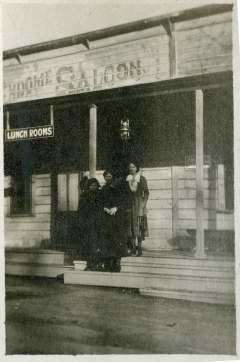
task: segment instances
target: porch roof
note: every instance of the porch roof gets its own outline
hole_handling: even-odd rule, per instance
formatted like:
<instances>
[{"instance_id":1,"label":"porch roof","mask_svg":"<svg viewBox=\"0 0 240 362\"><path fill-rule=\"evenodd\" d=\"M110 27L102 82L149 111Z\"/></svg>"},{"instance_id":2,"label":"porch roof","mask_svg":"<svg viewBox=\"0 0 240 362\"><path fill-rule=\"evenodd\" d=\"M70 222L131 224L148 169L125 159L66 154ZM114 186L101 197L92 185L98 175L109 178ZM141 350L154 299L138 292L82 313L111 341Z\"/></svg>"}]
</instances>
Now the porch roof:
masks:
<instances>
[{"instance_id":1,"label":"porch roof","mask_svg":"<svg viewBox=\"0 0 240 362\"><path fill-rule=\"evenodd\" d=\"M232 2L225 4L215 4L202 6L181 11L173 12L164 15L151 17L136 21L126 23L119 25L84 33L53 40L51 41L43 42L7 50L3 52L3 58L4 60L24 55L32 54L44 51L57 49L82 43L88 47L88 42L114 36L128 33L153 27L159 25L164 24L167 20L171 20L171 22L179 22L208 15L216 14L231 11L233 6Z\"/></svg>"}]
</instances>

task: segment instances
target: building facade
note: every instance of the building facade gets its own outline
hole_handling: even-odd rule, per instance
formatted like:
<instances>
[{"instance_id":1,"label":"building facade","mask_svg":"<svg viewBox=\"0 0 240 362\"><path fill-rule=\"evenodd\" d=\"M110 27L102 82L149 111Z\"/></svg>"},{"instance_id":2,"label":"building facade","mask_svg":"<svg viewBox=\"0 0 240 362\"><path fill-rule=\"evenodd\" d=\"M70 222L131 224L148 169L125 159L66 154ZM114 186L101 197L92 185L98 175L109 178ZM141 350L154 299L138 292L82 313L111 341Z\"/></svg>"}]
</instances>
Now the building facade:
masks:
<instances>
[{"instance_id":1,"label":"building facade","mask_svg":"<svg viewBox=\"0 0 240 362\"><path fill-rule=\"evenodd\" d=\"M7 248L42 248L46 243L50 247L62 250L73 248L76 241L76 212L81 191L80 184L82 176L88 173L95 175L102 181L102 170L111 165L121 169L128 158L137 157L149 184L150 194L148 205L149 235L144 245L146 251L161 251L182 248L182 243L188 243L187 250L194 248L195 258L206 258L206 250L228 252L233 250L233 217L234 211L233 188L233 101L232 78L232 5L212 5L161 16L75 36L7 51L3 53L5 152L5 242ZM123 119L128 119L130 123L130 137L126 146L120 136L120 126Z\"/></svg>"}]
</instances>

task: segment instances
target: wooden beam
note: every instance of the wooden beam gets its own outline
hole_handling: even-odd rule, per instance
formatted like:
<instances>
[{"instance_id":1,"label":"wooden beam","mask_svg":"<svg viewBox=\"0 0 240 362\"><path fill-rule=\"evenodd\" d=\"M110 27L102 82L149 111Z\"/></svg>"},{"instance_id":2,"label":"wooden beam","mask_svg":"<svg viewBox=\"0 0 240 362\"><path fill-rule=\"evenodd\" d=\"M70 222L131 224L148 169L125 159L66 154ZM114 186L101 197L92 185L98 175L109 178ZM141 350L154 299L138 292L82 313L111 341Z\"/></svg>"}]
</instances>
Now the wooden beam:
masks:
<instances>
[{"instance_id":1,"label":"wooden beam","mask_svg":"<svg viewBox=\"0 0 240 362\"><path fill-rule=\"evenodd\" d=\"M97 109L96 105L92 104L90 107L90 113L89 132L89 174L90 178L96 176L96 161L97 141Z\"/></svg>"},{"instance_id":2,"label":"wooden beam","mask_svg":"<svg viewBox=\"0 0 240 362\"><path fill-rule=\"evenodd\" d=\"M204 150L203 129L204 125L203 114L203 90L198 88L195 92L195 98L196 110L195 108L196 116L196 177L196 246L195 257L201 259L206 258L205 250L204 245L204 199L203 195L204 181Z\"/></svg>"},{"instance_id":3,"label":"wooden beam","mask_svg":"<svg viewBox=\"0 0 240 362\"><path fill-rule=\"evenodd\" d=\"M167 19L166 22L163 23L163 25L168 35L169 41L169 67L170 77L172 78L176 76L176 72L177 68L176 63L176 49L175 38L174 23L169 19Z\"/></svg>"}]
</instances>

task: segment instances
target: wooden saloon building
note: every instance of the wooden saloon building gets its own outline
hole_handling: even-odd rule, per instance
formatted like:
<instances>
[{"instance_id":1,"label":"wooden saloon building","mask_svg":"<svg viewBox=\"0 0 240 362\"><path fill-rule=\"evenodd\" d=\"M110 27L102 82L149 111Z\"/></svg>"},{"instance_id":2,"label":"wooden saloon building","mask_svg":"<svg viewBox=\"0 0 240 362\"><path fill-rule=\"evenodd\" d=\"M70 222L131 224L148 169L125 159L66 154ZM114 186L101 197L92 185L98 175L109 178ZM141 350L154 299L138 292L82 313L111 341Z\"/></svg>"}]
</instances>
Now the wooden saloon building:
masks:
<instances>
[{"instance_id":1,"label":"wooden saloon building","mask_svg":"<svg viewBox=\"0 0 240 362\"><path fill-rule=\"evenodd\" d=\"M56 276L63 273L65 283L109 285L138 288L144 294L222 303L234 303L233 166L233 93L232 70L232 5L211 5L155 17L83 34L6 51L3 54L5 153L5 223L6 273L13 274ZM82 176L88 172L102 180L102 170L109 166L119 166L129 155L137 155L150 189L148 208L149 236L144 243L143 257L122 259L122 272L114 275L82 271L84 262L77 261L72 265L64 264L64 252L74 248L76 216ZM128 119L130 137L127 143L121 139L120 124Z\"/></svg>"}]
</instances>

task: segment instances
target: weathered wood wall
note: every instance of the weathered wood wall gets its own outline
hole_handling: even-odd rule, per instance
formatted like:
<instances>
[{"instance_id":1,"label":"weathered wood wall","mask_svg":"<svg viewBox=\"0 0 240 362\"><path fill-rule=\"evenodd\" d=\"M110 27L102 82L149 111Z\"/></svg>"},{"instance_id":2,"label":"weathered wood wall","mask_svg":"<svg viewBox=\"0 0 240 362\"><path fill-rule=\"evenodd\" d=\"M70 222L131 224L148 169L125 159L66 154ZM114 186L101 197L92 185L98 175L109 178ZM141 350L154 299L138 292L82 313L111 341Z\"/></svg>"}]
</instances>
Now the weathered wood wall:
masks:
<instances>
[{"instance_id":1,"label":"weathered wood wall","mask_svg":"<svg viewBox=\"0 0 240 362\"><path fill-rule=\"evenodd\" d=\"M20 216L10 217L10 197L5 197L5 247L39 247L42 240L50 239L51 204L50 187L50 174L44 174L40 175L32 175L32 216ZM11 177L5 177L5 187L9 187L11 184Z\"/></svg>"},{"instance_id":2,"label":"weathered wood wall","mask_svg":"<svg viewBox=\"0 0 240 362\"><path fill-rule=\"evenodd\" d=\"M170 241L174 236L181 235L186 235L186 229L196 229L196 184L195 175L196 171L194 167L172 166L174 167L150 168L145 168L141 171L147 179L149 187L150 193L148 204L148 214L149 236L144 243L145 248L150 249L172 249ZM19 217L10 217L10 197L5 197L5 244L9 247L28 247L39 246L42 240L50 238L51 203L50 178L50 174L43 174L41 175L33 175L33 183L32 187L33 197L33 216ZM224 192L224 184L222 181L222 172L218 173L205 165L204 170L204 220L206 229L221 229L222 222L223 229L230 226L223 213L221 217L221 224L218 220L219 214L217 213L219 205L223 205L218 201ZM61 174L58 178L58 207L60 211L68 210L72 211L76 211L79 197L79 174L75 173L70 173L68 177L68 197L68 208L67 205L67 179L65 174ZM96 176L102 185L103 181L102 170L97 172ZM11 181L11 177L5 177L5 187L9 187ZM222 164L218 168L222 169Z\"/></svg>"},{"instance_id":3,"label":"weathered wood wall","mask_svg":"<svg viewBox=\"0 0 240 362\"><path fill-rule=\"evenodd\" d=\"M165 28L161 25L153 28L91 42L89 51L81 45L39 54L29 55L22 59L23 63L19 64L12 60L5 60L3 73L4 83L4 103L7 104L39 99L55 97L140 84L156 82L173 78L227 71L232 69L232 12L210 15L192 20L174 21L174 30L170 38Z\"/></svg>"}]
</instances>

